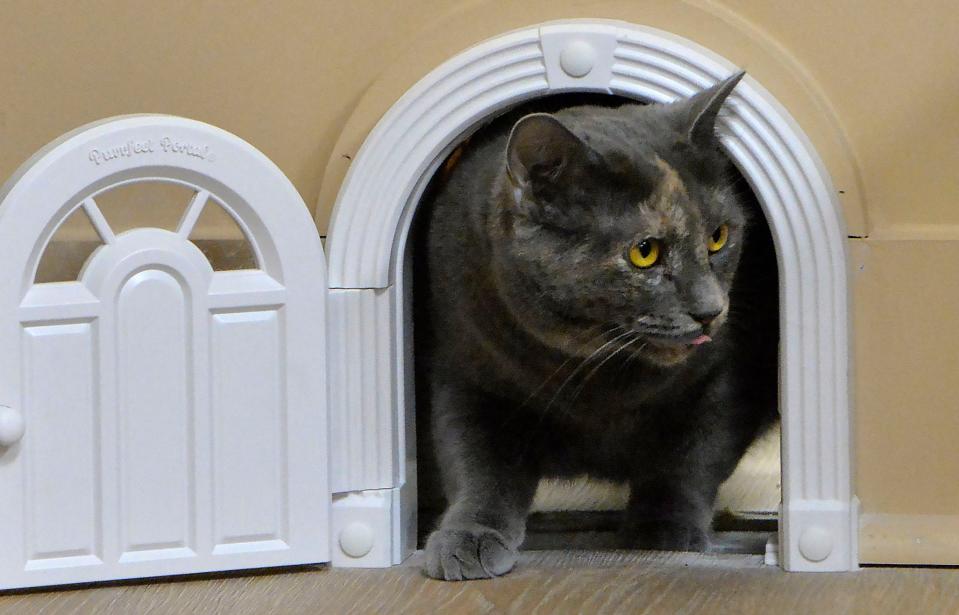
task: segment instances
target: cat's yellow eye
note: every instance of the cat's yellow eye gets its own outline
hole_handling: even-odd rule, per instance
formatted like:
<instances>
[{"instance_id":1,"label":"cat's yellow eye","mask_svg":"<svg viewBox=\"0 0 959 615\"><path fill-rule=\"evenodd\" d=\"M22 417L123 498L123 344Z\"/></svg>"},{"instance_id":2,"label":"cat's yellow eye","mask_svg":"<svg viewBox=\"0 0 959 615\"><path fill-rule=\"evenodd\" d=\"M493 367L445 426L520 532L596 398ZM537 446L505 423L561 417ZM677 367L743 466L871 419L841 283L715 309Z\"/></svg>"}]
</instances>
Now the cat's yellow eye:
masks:
<instances>
[{"instance_id":1,"label":"cat's yellow eye","mask_svg":"<svg viewBox=\"0 0 959 615\"><path fill-rule=\"evenodd\" d=\"M727 244L729 227L725 224L718 226L715 230L709 237L707 241L707 245L709 253L715 253L722 249Z\"/></svg>"},{"instance_id":2,"label":"cat's yellow eye","mask_svg":"<svg viewBox=\"0 0 959 615\"><path fill-rule=\"evenodd\" d=\"M629 250L628 256L631 263L638 268L645 269L651 267L656 264L659 259L660 253L660 244L659 240L652 238L648 238L632 246Z\"/></svg>"}]
</instances>

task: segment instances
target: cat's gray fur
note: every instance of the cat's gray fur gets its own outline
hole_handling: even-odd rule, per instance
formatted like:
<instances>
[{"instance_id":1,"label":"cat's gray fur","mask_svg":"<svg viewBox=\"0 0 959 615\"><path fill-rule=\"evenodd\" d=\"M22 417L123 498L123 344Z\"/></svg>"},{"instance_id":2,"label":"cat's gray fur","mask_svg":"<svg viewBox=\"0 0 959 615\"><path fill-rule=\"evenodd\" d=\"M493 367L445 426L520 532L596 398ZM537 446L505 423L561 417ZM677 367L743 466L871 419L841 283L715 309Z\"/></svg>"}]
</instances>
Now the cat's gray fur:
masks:
<instances>
[{"instance_id":1,"label":"cat's gray fur","mask_svg":"<svg viewBox=\"0 0 959 615\"><path fill-rule=\"evenodd\" d=\"M721 105L742 75L737 75L687 100L667 105L626 105L615 109L587 106L525 117L512 128L474 140L427 206L428 322L420 324L431 395L433 438L449 506L426 545L426 573L449 580L492 577L510 571L524 536L527 512L539 478L587 475L629 482L631 494L621 533L625 546L702 550L708 543L714 497L752 440L776 418L777 349L775 291L757 289L748 268L768 272L776 259L768 240L757 242L749 260L752 222L713 129ZM641 270L628 262L628 247L648 237L661 239L664 249L659 264ZM709 256L705 241L721 223L729 226L728 242L721 251ZM695 346L688 342L706 332L714 341Z\"/></svg>"}]
</instances>

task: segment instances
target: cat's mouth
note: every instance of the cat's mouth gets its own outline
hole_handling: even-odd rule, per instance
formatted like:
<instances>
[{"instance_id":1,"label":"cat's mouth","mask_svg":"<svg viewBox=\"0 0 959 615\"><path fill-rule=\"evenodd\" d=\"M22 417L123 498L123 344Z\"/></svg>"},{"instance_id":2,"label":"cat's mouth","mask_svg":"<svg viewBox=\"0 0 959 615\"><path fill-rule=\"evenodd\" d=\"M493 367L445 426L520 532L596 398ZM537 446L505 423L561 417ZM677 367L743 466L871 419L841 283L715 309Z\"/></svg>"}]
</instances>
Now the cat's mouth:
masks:
<instances>
[{"instance_id":1,"label":"cat's mouth","mask_svg":"<svg viewBox=\"0 0 959 615\"><path fill-rule=\"evenodd\" d=\"M654 362L667 367L681 363L689 357L697 347L711 342L712 338L701 329L686 333L676 334L648 333L643 335L647 342L647 356Z\"/></svg>"},{"instance_id":2,"label":"cat's mouth","mask_svg":"<svg viewBox=\"0 0 959 615\"><path fill-rule=\"evenodd\" d=\"M693 347L701 345L712 341L712 338L701 329L697 329L686 333L676 334L646 333L643 335L652 345L669 348L677 348L685 346Z\"/></svg>"}]
</instances>

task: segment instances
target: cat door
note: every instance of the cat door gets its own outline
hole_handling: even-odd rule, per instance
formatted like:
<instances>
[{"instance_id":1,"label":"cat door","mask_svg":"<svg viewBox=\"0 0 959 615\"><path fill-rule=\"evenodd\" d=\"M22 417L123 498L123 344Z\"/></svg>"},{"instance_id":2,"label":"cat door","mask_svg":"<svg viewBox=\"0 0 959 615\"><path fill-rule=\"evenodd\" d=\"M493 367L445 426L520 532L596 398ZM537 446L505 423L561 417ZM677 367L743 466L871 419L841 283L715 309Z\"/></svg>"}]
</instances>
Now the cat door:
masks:
<instances>
[{"instance_id":1,"label":"cat door","mask_svg":"<svg viewBox=\"0 0 959 615\"><path fill-rule=\"evenodd\" d=\"M564 92L598 92L663 103L710 86L737 69L733 63L698 44L670 33L624 22L578 19L530 26L478 43L434 69L406 92L381 117L353 158L336 201L328 234L330 266L330 329L339 341L331 346L331 429L341 443L333 452L334 528L338 536L356 527L373 536L373 548L358 556L338 547L332 557L341 565L382 566L399 563L414 543L408 530L415 510L416 453L410 373L409 260L404 257L415 206L433 170L465 133L521 101ZM763 206L777 249L781 300L780 405L782 413L782 494L779 546L769 545L787 571L850 571L858 567L858 503L852 481L849 381L848 286L842 211L826 167L787 109L749 75L731 96L721 119L723 144ZM344 130L341 145L367 133L370 117L358 112Z\"/></svg>"},{"instance_id":2,"label":"cat door","mask_svg":"<svg viewBox=\"0 0 959 615\"><path fill-rule=\"evenodd\" d=\"M0 537L0 589L319 562L329 560L325 362L325 263L319 239L301 198L283 174L258 151L230 134L197 122L165 116L129 116L85 127L54 143L25 165L0 193L0 234L6 272L0 281Z\"/></svg>"}]
</instances>

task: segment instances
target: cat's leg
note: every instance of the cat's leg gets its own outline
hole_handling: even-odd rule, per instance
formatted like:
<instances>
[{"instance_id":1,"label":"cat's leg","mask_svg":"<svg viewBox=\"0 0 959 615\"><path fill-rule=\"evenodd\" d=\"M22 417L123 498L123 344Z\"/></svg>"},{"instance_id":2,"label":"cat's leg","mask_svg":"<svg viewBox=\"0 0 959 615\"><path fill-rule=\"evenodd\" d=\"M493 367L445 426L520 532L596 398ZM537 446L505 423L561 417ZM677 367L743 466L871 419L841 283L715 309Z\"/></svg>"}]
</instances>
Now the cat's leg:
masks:
<instances>
[{"instance_id":1,"label":"cat's leg","mask_svg":"<svg viewBox=\"0 0 959 615\"><path fill-rule=\"evenodd\" d=\"M426 561L425 572L433 578L449 580L488 578L508 573L516 562L518 549L524 538L527 513L539 478L523 459L525 451L524 440L509 423L503 424L502 414L494 405L496 401L484 395L451 386L442 386L434 398L432 411L435 447L449 503L438 528L430 535L425 548Z\"/></svg>"},{"instance_id":2,"label":"cat's leg","mask_svg":"<svg viewBox=\"0 0 959 615\"><path fill-rule=\"evenodd\" d=\"M721 380L708 389L688 415L694 418L682 426L664 431L662 452L654 465L636 472L630 482L631 492L621 534L626 545L639 548L687 551L704 551L709 547L714 503L720 486L731 474L750 444L770 423L775 410L768 412L749 396L737 395L727 383Z\"/></svg>"},{"instance_id":3,"label":"cat's leg","mask_svg":"<svg viewBox=\"0 0 959 615\"><path fill-rule=\"evenodd\" d=\"M709 545L712 514L712 506L717 490L711 486L691 482L688 475L664 473L644 480L631 481L631 491L621 532L623 546L634 548L680 551L705 551Z\"/></svg>"}]
</instances>

